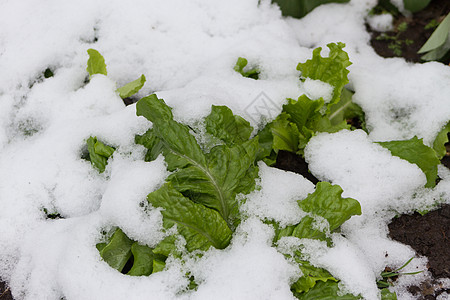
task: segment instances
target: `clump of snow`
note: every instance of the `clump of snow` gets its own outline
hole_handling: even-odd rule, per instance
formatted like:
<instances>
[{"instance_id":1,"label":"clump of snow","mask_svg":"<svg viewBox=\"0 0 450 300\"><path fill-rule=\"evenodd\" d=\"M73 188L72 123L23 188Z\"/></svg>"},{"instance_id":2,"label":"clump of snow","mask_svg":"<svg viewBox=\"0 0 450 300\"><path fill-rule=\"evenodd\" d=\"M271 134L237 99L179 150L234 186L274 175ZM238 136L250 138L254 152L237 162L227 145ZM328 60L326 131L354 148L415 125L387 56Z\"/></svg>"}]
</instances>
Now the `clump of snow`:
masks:
<instances>
[{"instance_id":1,"label":"clump of snow","mask_svg":"<svg viewBox=\"0 0 450 300\"><path fill-rule=\"evenodd\" d=\"M388 31L393 30L393 18L392 14L386 13L382 13L384 14L375 15L371 15L366 18L367 22L373 31L384 32Z\"/></svg>"},{"instance_id":2,"label":"clump of snow","mask_svg":"<svg viewBox=\"0 0 450 300\"><path fill-rule=\"evenodd\" d=\"M295 299L290 290L290 285L297 280L301 273L298 267L288 262L281 253L271 246L274 233L274 229L255 218L250 218L240 225L230 247L225 250L212 250L200 259L190 262L190 270L200 284L197 291L193 294L191 299Z\"/></svg>"},{"instance_id":3,"label":"clump of snow","mask_svg":"<svg viewBox=\"0 0 450 300\"><path fill-rule=\"evenodd\" d=\"M392 155L389 150L371 141L365 132L361 130L350 131L344 130L336 133L322 133L312 138L305 149L305 158L312 173L321 180L340 185L344 191L342 196L355 198L360 202L363 214L373 214L380 211L390 209L400 209L409 203L396 200L407 195L412 196L414 191L425 185L426 181L425 174L415 165Z\"/></svg>"},{"instance_id":4,"label":"clump of snow","mask_svg":"<svg viewBox=\"0 0 450 300\"><path fill-rule=\"evenodd\" d=\"M308 78L306 78L303 84L306 94L310 99L315 100L320 99L318 98L323 98L324 102L327 103L331 101L333 94L333 86L325 82L323 82L319 80L315 80Z\"/></svg>"},{"instance_id":5,"label":"clump of snow","mask_svg":"<svg viewBox=\"0 0 450 300\"><path fill-rule=\"evenodd\" d=\"M262 219L275 220L283 227L287 225L297 224L305 214L300 208L297 201L306 198L306 196L314 191L314 185L302 176L298 174L269 167L265 163L261 162L257 164L259 165L260 188L248 195L245 203L241 208L247 215L255 215Z\"/></svg>"}]
</instances>

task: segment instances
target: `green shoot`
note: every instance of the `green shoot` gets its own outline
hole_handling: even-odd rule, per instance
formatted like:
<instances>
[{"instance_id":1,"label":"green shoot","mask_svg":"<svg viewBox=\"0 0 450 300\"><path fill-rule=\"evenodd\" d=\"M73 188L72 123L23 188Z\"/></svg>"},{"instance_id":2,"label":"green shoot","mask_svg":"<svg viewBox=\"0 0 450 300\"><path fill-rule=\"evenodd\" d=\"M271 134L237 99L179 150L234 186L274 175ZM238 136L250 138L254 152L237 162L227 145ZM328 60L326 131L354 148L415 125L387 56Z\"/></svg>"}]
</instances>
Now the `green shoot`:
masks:
<instances>
[{"instance_id":1,"label":"green shoot","mask_svg":"<svg viewBox=\"0 0 450 300\"><path fill-rule=\"evenodd\" d=\"M415 272L402 273L398 271L400 271L406 267L414 258L415 257L411 257L407 262L397 269L391 270L387 267L384 272L381 273L382 280L377 281L377 284L378 288L386 288L393 285L393 281L395 281L396 277L403 275L413 275L418 274L423 272L423 270Z\"/></svg>"}]
</instances>

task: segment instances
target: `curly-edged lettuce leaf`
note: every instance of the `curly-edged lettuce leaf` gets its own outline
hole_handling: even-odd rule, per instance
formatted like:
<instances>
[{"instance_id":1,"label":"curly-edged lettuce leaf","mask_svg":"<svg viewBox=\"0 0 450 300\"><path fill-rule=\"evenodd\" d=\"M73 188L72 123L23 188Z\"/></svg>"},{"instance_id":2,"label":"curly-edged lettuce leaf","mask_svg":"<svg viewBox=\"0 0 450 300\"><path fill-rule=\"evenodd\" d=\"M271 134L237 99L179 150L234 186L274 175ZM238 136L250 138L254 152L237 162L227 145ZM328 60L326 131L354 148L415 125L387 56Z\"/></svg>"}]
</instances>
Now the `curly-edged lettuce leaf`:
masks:
<instances>
[{"instance_id":1,"label":"curly-edged lettuce leaf","mask_svg":"<svg viewBox=\"0 0 450 300\"><path fill-rule=\"evenodd\" d=\"M94 167L101 173L104 172L107 164L108 158L111 157L115 150L114 148L106 145L100 141L98 141L96 137L91 137L86 141L89 155L89 160Z\"/></svg>"},{"instance_id":2,"label":"curly-edged lettuce leaf","mask_svg":"<svg viewBox=\"0 0 450 300\"><path fill-rule=\"evenodd\" d=\"M174 172L168 179L177 190L194 201L210 208L216 209L232 228L238 217L239 209L236 197L237 193L249 193L253 188L255 184L249 184L248 180L255 180L248 175L256 176L256 172L248 169L255 168L254 164L258 147L258 142L257 138L232 146L224 145L214 146L207 155L201 149L193 135L189 133L188 127L173 120L171 109L160 99L154 94L137 101L137 114L144 116L153 123L152 133L159 139L158 144L165 158L169 170ZM142 144L147 141L141 140Z\"/></svg>"},{"instance_id":3,"label":"curly-edged lettuce leaf","mask_svg":"<svg viewBox=\"0 0 450 300\"><path fill-rule=\"evenodd\" d=\"M296 124L289 121L290 116L286 113L282 113L271 123L270 130L272 134L273 138L273 149L277 152L280 150L284 150L296 153L298 151L299 147L300 134Z\"/></svg>"},{"instance_id":4,"label":"curly-edged lettuce leaf","mask_svg":"<svg viewBox=\"0 0 450 300\"><path fill-rule=\"evenodd\" d=\"M356 119L359 124L358 124L364 131L368 132L366 127L365 118L365 114L361 107L357 104L352 101L352 98L354 93L346 88L344 88L341 94L341 98L339 102L331 106L330 105L330 110L327 116L332 126L342 126L343 122L349 120ZM356 129L353 126L352 129Z\"/></svg>"},{"instance_id":5,"label":"curly-edged lettuce leaf","mask_svg":"<svg viewBox=\"0 0 450 300\"><path fill-rule=\"evenodd\" d=\"M225 106L218 106L212 105L211 112L205 119L206 131L216 137L222 140L227 144L231 145L239 143L243 143L249 139L253 129L250 125L250 123L241 117L232 113L231 109Z\"/></svg>"},{"instance_id":6,"label":"curly-edged lettuce leaf","mask_svg":"<svg viewBox=\"0 0 450 300\"><path fill-rule=\"evenodd\" d=\"M244 77L250 78L255 80L259 79L259 70L256 68L252 68L245 71L244 68L247 66L248 62L246 58L240 57L239 57L234 67L234 70L239 73Z\"/></svg>"},{"instance_id":7,"label":"curly-edged lettuce leaf","mask_svg":"<svg viewBox=\"0 0 450 300\"><path fill-rule=\"evenodd\" d=\"M331 43L326 46L330 49L328 57L323 57L320 55L322 48L320 47L313 50L313 55L312 59L308 60L304 63L298 63L297 70L301 71L301 76L304 78L308 78L325 82L333 86L333 93L332 98L328 106L328 108L340 100L341 92L345 85L349 82L348 77L348 72L347 67L351 65L348 55L343 49L346 45L343 43Z\"/></svg>"},{"instance_id":8,"label":"curly-edged lettuce leaf","mask_svg":"<svg viewBox=\"0 0 450 300\"><path fill-rule=\"evenodd\" d=\"M302 210L325 218L328 222L330 227L330 231L334 231L338 228L353 215L361 215L361 207L358 201L352 198L343 198L341 195L343 191L341 187L337 185L332 185L327 182L319 182L316 186L316 190L310 194L303 200L297 201Z\"/></svg>"},{"instance_id":9,"label":"curly-edged lettuce leaf","mask_svg":"<svg viewBox=\"0 0 450 300\"><path fill-rule=\"evenodd\" d=\"M145 75L141 75L141 77L131 82L130 82L116 90L119 94L119 95L122 99L130 97L138 92L144 85L146 81Z\"/></svg>"},{"instance_id":10,"label":"curly-edged lettuce leaf","mask_svg":"<svg viewBox=\"0 0 450 300\"><path fill-rule=\"evenodd\" d=\"M161 213L163 216L163 223L165 228L170 228L176 225L179 233L185 238L187 251L200 250L207 250L212 246L219 249L227 247L231 239L232 232L225 221L218 212L214 210L193 202L174 189L168 182L159 189L149 194L147 199L153 206L162 208Z\"/></svg>"},{"instance_id":11,"label":"curly-edged lettuce leaf","mask_svg":"<svg viewBox=\"0 0 450 300\"><path fill-rule=\"evenodd\" d=\"M448 122L441 130L437 135L433 143L433 148L437 155L439 159L442 159L446 154L446 149L445 144L450 141L449 140L448 135L450 132L450 122Z\"/></svg>"},{"instance_id":12,"label":"curly-edged lettuce leaf","mask_svg":"<svg viewBox=\"0 0 450 300\"><path fill-rule=\"evenodd\" d=\"M415 164L425 173L427 180L425 187L433 188L436 184L437 174L437 167L440 163L440 161L433 149L425 145L424 144L422 139L418 139L415 135L414 137L408 140L403 140L384 142L379 142L380 145L388 149L393 155L405 160L411 163Z\"/></svg>"},{"instance_id":13,"label":"curly-edged lettuce leaf","mask_svg":"<svg viewBox=\"0 0 450 300\"><path fill-rule=\"evenodd\" d=\"M153 262L154 254L152 251L152 249L145 245L141 245L137 242L134 242L131 247L131 251L133 256L133 266L127 274L133 276L147 276L151 274L153 270Z\"/></svg>"},{"instance_id":14,"label":"curly-edged lettuce leaf","mask_svg":"<svg viewBox=\"0 0 450 300\"><path fill-rule=\"evenodd\" d=\"M97 50L93 49L88 49L87 52L88 52L89 58L87 64L87 69L86 69L90 76L90 78L95 74L102 74L106 76L107 72L105 60L104 58Z\"/></svg>"},{"instance_id":15,"label":"curly-edged lettuce leaf","mask_svg":"<svg viewBox=\"0 0 450 300\"><path fill-rule=\"evenodd\" d=\"M121 272L125 265L132 255L131 249L133 241L126 236L119 227L114 233L111 238L108 244L101 244L97 246L97 249L101 248L100 254L104 261L108 263L111 267Z\"/></svg>"},{"instance_id":16,"label":"curly-edged lettuce leaf","mask_svg":"<svg viewBox=\"0 0 450 300\"><path fill-rule=\"evenodd\" d=\"M338 284L339 283L331 280L325 282L321 281L317 281L313 288L306 292L301 293L293 292L297 299L302 300L349 300L364 299L359 296L355 296L351 294L345 294L343 295L339 288Z\"/></svg>"}]
</instances>

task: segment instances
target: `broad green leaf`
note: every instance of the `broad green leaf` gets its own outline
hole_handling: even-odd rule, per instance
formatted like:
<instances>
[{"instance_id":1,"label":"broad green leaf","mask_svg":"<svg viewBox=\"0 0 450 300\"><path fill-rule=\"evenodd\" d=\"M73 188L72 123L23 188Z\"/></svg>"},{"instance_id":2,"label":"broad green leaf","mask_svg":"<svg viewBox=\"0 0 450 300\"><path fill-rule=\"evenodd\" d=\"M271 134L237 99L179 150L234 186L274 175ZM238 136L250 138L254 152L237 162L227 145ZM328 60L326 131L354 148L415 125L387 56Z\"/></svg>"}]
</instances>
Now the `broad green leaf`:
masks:
<instances>
[{"instance_id":1,"label":"broad green leaf","mask_svg":"<svg viewBox=\"0 0 450 300\"><path fill-rule=\"evenodd\" d=\"M381 300L397 300L397 296L395 292L390 292L388 288L385 288L381 289Z\"/></svg>"},{"instance_id":2,"label":"broad green leaf","mask_svg":"<svg viewBox=\"0 0 450 300\"><path fill-rule=\"evenodd\" d=\"M330 231L334 231L338 228L353 215L361 215L361 207L358 201L352 198L342 198L341 195L343 191L342 188L337 185L332 185L327 182L319 182L316 186L316 190L310 194L303 200L298 201L300 207L303 211L315 214L324 218L328 221L330 227Z\"/></svg>"},{"instance_id":3,"label":"broad green leaf","mask_svg":"<svg viewBox=\"0 0 450 300\"><path fill-rule=\"evenodd\" d=\"M205 123L207 132L218 138L222 140L227 144L233 145L233 144L245 142L249 139L253 129L247 121L241 117L233 114L229 108L225 106L218 106L212 105L211 112L205 119Z\"/></svg>"},{"instance_id":4,"label":"broad green leaf","mask_svg":"<svg viewBox=\"0 0 450 300\"><path fill-rule=\"evenodd\" d=\"M273 0L271 1L278 4L283 15L284 16L291 16L297 18L301 18L303 17L315 8L320 5L330 3L345 3L351 0L313 0L315 1L307 0Z\"/></svg>"},{"instance_id":5,"label":"broad green leaf","mask_svg":"<svg viewBox=\"0 0 450 300\"><path fill-rule=\"evenodd\" d=\"M159 189L149 194L147 198L149 202L155 207L162 207L161 213L163 216L163 223L165 228L170 228L176 225L179 233L185 238L187 251L200 250L207 250L212 246L219 249L223 249L228 246L231 238L232 232L227 225L224 219L220 216L218 212L214 210L193 202L181 194L168 183L166 183Z\"/></svg>"},{"instance_id":6,"label":"broad green leaf","mask_svg":"<svg viewBox=\"0 0 450 300\"><path fill-rule=\"evenodd\" d=\"M154 261L153 259L153 273L157 273L158 272L163 271L166 265L164 261L159 260L155 259Z\"/></svg>"},{"instance_id":7,"label":"broad green leaf","mask_svg":"<svg viewBox=\"0 0 450 300\"><path fill-rule=\"evenodd\" d=\"M433 149L423 144L423 139L418 139L415 135L414 137L408 140L393 141L385 142L379 142L380 145L388 149L393 155L405 160L411 163L415 164L425 173L427 180L425 187L433 188L436 184L437 174L437 167L440 163L440 161Z\"/></svg>"},{"instance_id":8,"label":"broad green leaf","mask_svg":"<svg viewBox=\"0 0 450 300\"><path fill-rule=\"evenodd\" d=\"M87 64L87 72L89 73L90 77L90 78L95 74L102 74L106 76L107 75L107 71L105 61L103 57L97 50L93 49L89 49L87 50L89 57Z\"/></svg>"},{"instance_id":9,"label":"broad green leaf","mask_svg":"<svg viewBox=\"0 0 450 300\"><path fill-rule=\"evenodd\" d=\"M300 239L305 238L312 239L316 239L326 241L326 234L318 229L314 226L315 220L309 216L304 216L301 220L297 225L288 226L282 229L278 232L277 239L278 241L281 237L288 236L292 236L296 237Z\"/></svg>"},{"instance_id":10,"label":"broad green leaf","mask_svg":"<svg viewBox=\"0 0 450 300\"><path fill-rule=\"evenodd\" d=\"M94 150L96 154L109 158L114 153L115 149L112 147L108 146L101 142L97 140L94 145Z\"/></svg>"},{"instance_id":11,"label":"broad green leaf","mask_svg":"<svg viewBox=\"0 0 450 300\"><path fill-rule=\"evenodd\" d=\"M294 295L298 298L296 299L305 300L348 300L363 299L362 297L349 294L342 295L339 289L338 283L331 280L325 282L321 281L317 281L314 287L307 292L302 293L298 293L294 292Z\"/></svg>"},{"instance_id":12,"label":"broad green leaf","mask_svg":"<svg viewBox=\"0 0 450 300\"><path fill-rule=\"evenodd\" d=\"M148 150L145 156L145 161L148 162L155 160L159 155L163 153L164 145L162 141L153 133L153 129L148 129L147 132L142 135L136 135L135 138L135 143L138 144L142 145L146 148L148 149Z\"/></svg>"},{"instance_id":13,"label":"broad green leaf","mask_svg":"<svg viewBox=\"0 0 450 300\"><path fill-rule=\"evenodd\" d=\"M432 34L425 44L419 49L418 53L423 53L430 52L421 58L428 61L433 60L438 60L444 56L450 49L450 46L448 46L448 39L450 31L450 12Z\"/></svg>"},{"instance_id":14,"label":"broad green leaf","mask_svg":"<svg viewBox=\"0 0 450 300\"><path fill-rule=\"evenodd\" d=\"M328 107L336 103L340 100L341 92L345 85L349 82L348 77L348 72L347 67L351 65L348 55L343 49L346 45L342 43L331 43L327 45L330 50L328 57L323 57L320 55L322 48L320 47L313 50L313 55L312 59L308 60L304 63L298 63L297 70L301 71L301 76L304 78L309 78L327 83L333 86L333 95Z\"/></svg>"},{"instance_id":15,"label":"broad green leaf","mask_svg":"<svg viewBox=\"0 0 450 300\"><path fill-rule=\"evenodd\" d=\"M158 99L156 95L152 94L139 100L136 105L137 115L145 117L153 123L153 132L161 141L163 145L163 152L170 171L171 171L191 165L204 169L206 168L206 159L200 147L194 137L189 132L188 127L173 120L173 116L171 110L162 99Z\"/></svg>"},{"instance_id":16,"label":"broad green leaf","mask_svg":"<svg viewBox=\"0 0 450 300\"><path fill-rule=\"evenodd\" d=\"M171 235L166 237L160 242L157 245L153 250L153 253L167 257L172 254L173 254L178 257L180 254L177 248L175 242L176 244L177 239L175 235Z\"/></svg>"},{"instance_id":17,"label":"broad green leaf","mask_svg":"<svg viewBox=\"0 0 450 300\"><path fill-rule=\"evenodd\" d=\"M204 154L194 137L189 132L189 128L173 120L171 110L163 101L152 95L139 100L137 104L137 114L142 115L153 122L153 134L160 139L162 151L170 171L175 171L168 179L179 192L196 202L217 210L232 228L239 210L236 194L241 192L248 193L250 190L243 190L242 182L244 177L249 175L248 170L253 167L258 149L258 142L257 138L233 146L221 145L212 148L208 154ZM252 184L244 184L249 188Z\"/></svg>"},{"instance_id":18,"label":"broad green leaf","mask_svg":"<svg viewBox=\"0 0 450 300\"><path fill-rule=\"evenodd\" d=\"M262 160L267 157L268 157L272 154L273 150L273 136L271 131L272 121L271 123L267 123L265 127L258 132L256 136L258 137L259 145L258 151L257 154L256 161Z\"/></svg>"},{"instance_id":19,"label":"broad green leaf","mask_svg":"<svg viewBox=\"0 0 450 300\"><path fill-rule=\"evenodd\" d=\"M239 208L236 194L240 192L247 193L251 190L242 190L241 183L245 176L249 175L248 170L253 166L258 148L258 143L257 139L253 139L238 145L231 147L220 145L213 148L207 156L207 166L196 165L192 165L179 170L168 177L168 181L170 181L176 189L196 202L217 210L229 224L231 228L239 213ZM246 178L248 179L254 181L254 178Z\"/></svg>"},{"instance_id":20,"label":"broad green leaf","mask_svg":"<svg viewBox=\"0 0 450 300\"><path fill-rule=\"evenodd\" d=\"M146 81L145 75L141 75L141 77L131 82L130 82L116 90L119 94L119 95L122 99L130 97L138 92L144 85Z\"/></svg>"},{"instance_id":21,"label":"broad green leaf","mask_svg":"<svg viewBox=\"0 0 450 300\"><path fill-rule=\"evenodd\" d=\"M281 113L272 124L270 129L273 137L273 149L277 152L280 150L284 150L296 153L298 151L299 145L300 134L296 124L289 121L290 117L287 113Z\"/></svg>"},{"instance_id":22,"label":"broad green leaf","mask_svg":"<svg viewBox=\"0 0 450 300\"><path fill-rule=\"evenodd\" d=\"M294 258L303 274L291 287L292 290L298 293L306 292L315 286L318 281L326 282L330 280L333 281L337 281L328 271L322 268L315 267L307 261L302 260L295 256Z\"/></svg>"},{"instance_id":23,"label":"broad green leaf","mask_svg":"<svg viewBox=\"0 0 450 300\"><path fill-rule=\"evenodd\" d=\"M154 255L151 249L147 246L141 245L136 242L134 242L131 247L131 251L134 259L133 262L133 266L127 274L133 276L147 276L151 274L153 269L153 259Z\"/></svg>"},{"instance_id":24,"label":"broad green leaf","mask_svg":"<svg viewBox=\"0 0 450 300\"><path fill-rule=\"evenodd\" d=\"M246 71L244 71L244 68L247 66L248 62L246 58L239 57L234 67L234 70L239 73L244 77L245 77L257 80L259 77L259 70L255 68L250 69Z\"/></svg>"},{"instance_id":25,"label":"broad green leaf","mask_svg":"<svg viewBox=\"0 0 450 300\"><path fill-rule=\"evenodd\" d=\"M428 6L431 1L432 0L403 0L405 9L406 9L414 13L422 10Z\"/></svg>"},{"instance_id":26,"label":"broad green leaf","mask_svg":"<svg viewBox=\"0 0 450 300\"><path fill-rule=\"evenodd\" d=\"M132 255L131 248L133 241L128 238L119 227L112 236L110 241L100 252L101 257L113 268L121 272L123 268Z\"/></svg>"},{"instance_id":27,"label":"broad green leaf","mask_svg":"<svg viewBox=\"0 0 450 300\"><path fill-rule=\"evenodd\" d=\"M433 144L433 148L436 153L438 157L438 159L442 159L446 154L446 150L445 143L449 142L448 133L450 133L450 122L448 122L441 130L437 135L435 139Z\"/></svg>"},{"instance_id":28,"label":"broad green leaf","mask_svg":"<svg viewBox=\"0 0 450 300\"><path fill-rule=\"evenodd\" d=\"M100 253L107 245L107 243L98 243L96 246L97 249Z\"/></svg>"},{"instance_id":29,"label":"broad green leaf","mask_svg":"<svg viewBox=\"0 0 450 300\"><path fill-rule=\"evenodd\" d=\"M96 137L90 137L86 142L88 147L89 159L91 163L100 173L104 172L106 167L108 158L112 155L115 150L114 148L106 145L102 142L98 141Z\"/></svg>"}]
</instances>

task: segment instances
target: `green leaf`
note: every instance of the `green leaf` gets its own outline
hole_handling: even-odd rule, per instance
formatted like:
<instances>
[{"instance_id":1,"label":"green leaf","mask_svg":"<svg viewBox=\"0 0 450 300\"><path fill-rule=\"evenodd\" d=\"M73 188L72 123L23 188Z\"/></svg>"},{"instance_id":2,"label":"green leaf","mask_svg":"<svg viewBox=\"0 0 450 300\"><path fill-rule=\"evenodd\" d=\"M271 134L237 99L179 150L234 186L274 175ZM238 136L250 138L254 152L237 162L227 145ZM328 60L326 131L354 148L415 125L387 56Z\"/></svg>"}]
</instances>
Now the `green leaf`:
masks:
<instances>
[{"instance_id":1,"label":"green leaf","mask_svg":"<svg viewBox=\"0 0 450 300\"><path fill-rule=\"evenodd\" d=\"M433 148L437 155L438 159L440 159L440 160L445 156L447 151L445 145L448 141L449 143L448 133L450 133L450 122L448 122L441 130L437 135L433 143Z\"/></svg>"},{"instance_id":2,"label":"green leaf","mask_svg":"<svg viewBox=\"0 0 450 300\"><path fill-rule=\"evenodd\" d=\"M362 297L349 294L342 295L339 289L338 283L334 281L329 280L325 282L321 281L317 281L314 287L307 292L303 293L294 293L297 299L304 300L347 300L364 299Z\"/></svg>"},{"instance_id":3,"label":"green leaf","mask_svg":"<svg viewBox=\"0 0 450 300\"><path fill-rule=\"evenodd\" d=\"M288 104L283 105L283 112L289 114L291 121L296 124L299 131L303 133L305 127L310 129L315 127L315 125L322 116L320 111L324 104L322 99L315 100L311 100L305 95L301 95L297 101L292 99L288 99Z\"/></svg>"},{"instance_id":4,"label":"green leaf","mask_svg":"<svg viewBox=\"0 0 450 300\"><path fill-rule=\"evenodd\" d=\"M330 231L334 231L338 228L353 215L361 215L361 207L358 201L352 198L342 198L341 195L343 191L341 187L337 185L332 185L327 182L319 182L316 186L316 190L307 196L304 200L298 201L300 207L303 211L315 214L324 218L327 220L330 226Z\"/></svg>"},{"instance_id":5,"label":"green leaf","mask_svg":"<svg viewBox=\"0 0 450 300\"><path fill-rule=\"evenodd\" d=\"M305 238L312 239L316 239L324 241L326 240L326 234L318 229L318 228L314 226L315 220L309 216L304 216L301 220L297 225L288 226L284 228L279 231L276 237L277 240L285 236L291 236L296 237L300 239Z\"/></svg>"},{"instance_id":6,"label":"green leaf","mask_svg":"<svg viewBox=\"0 0 450 300\"><path fill-rule=\"evenodd\" d=\"M153 253L156 254L167 257L172 254L178 257L181 253L178 250L176 246L177 237L175 235L171 235L166 237L160 242L157 245L153 250Z\"/></svg>"},{"instance_id":7,"label":"green leaf","mask_svg":"<svg viewBox=\"0 0 450 300\"><path fill-rule=\"evenodd\" d=\"M450 12L432 34L423 46L419 49L418 54L423 53L430 52L421 58L427 61L434 60L438 60L444 56L450 49L450 47L447 42L450 31Z\"/></svg>"},{"instance_id":8,"label":"green leaf","mask_svg":"<svg viewBox=\"0 0 450 300\"><path fill-rule=\"evenodd\" d=\"M87 50L89 57L87 64L87 69L86 69L90 76L90 78L95 74L102 74L106 76L107 75L107 71L105 61L103 57L97 50L93 49L89 49Z\"/></svg>"},{"instance_id":9,"label":"green leaf","mask_svg":"<svg viewBox=\"0 0 450 300\"><path fill-rule=\"evenodd\" d=\"M259 145L258 151L257 154L256 161L262 160L268 157L270 157L273 152L273 136L271 131L272 121L271 123L267 123L264 128L259 131L256 136L258 137Z\"/></svg>"},{"instance_id":10,"label":"green leaf","mask_svg":"<svg viewBox=\"0 0 450 300\"><path fill-rule=\"evenodd\" d=\"M153 259L153 273L157 273L158 272L163 271L166 265L164 261L159 260L155 259L154 261Z\"/></svg>"},{"instance_id":11,"label":"green leaf","mask_svg":"<svg viewBox=\"0 0 450 300\"><path fill-rule=\"evenodd\" d=\"M415 164L425 173L427 180L425 187L433 188L436 184L437 174L437 167L440 163L440 161L433 149L423 144L423 139L418 139L415 135L414 137L408 140L404 140L384 142L379 142L380 145L386 148L390 151L392 155L396 156L409 162Z\"/></svg>"},{"instance_id":12,"label":"green leaf","mask_svg":"<svg viewBox=\"0 0 450 300\"><path fill-rule=\"evenodd\" d=\"M151 249L147 246L141 245L136 242L134 242L131 247L131 251L134 259L132 268L130 270L127 274L133 276L147 276L151 274L153 269L153 259L154 255Z\"/></svg>"},{"instance_id":13,"label":"green leaf","mask_svg":"<svg viewBox=\"0 0 450 300\"><path fill-rule=\"evenodd\" d=\"M91 163L100 173L104 172L106 167L108 158L112 155L115 150L114 148L106 145L102 142L98 141L96 137L90 137L86 142L88 147L89 159Z\"/></svg>"},{"instance_id":14,"label":"green leaf","mask_svg":"<svg viewBox=\"0 0 450 300\"><path fill-rule=\"evenodd\" d=\"M116 90L119 94L119 95L122 99L130 97L138 92L144 85L146 81L145 75L141 75L141 77L131 82L130 82Z\"/></svg>"},{"instance_id":15,"label":"green leaf","mask_svg":"<svg viewBox=\"0 0 450 300\"><path fill-rule=\"evenodd\" d=\"M432 0L403 0L405 9L406 9L414 13L415 13L422 10L428 6L431 1Z\"/></svg>"},{"instance_id":16,"label":"green leaf","mask_svg":"<svg viewBox=\"0 0 450 300\"><path fill-rule=\"evenodd\" d=\"M388 288L385 288L381 289L381 300L397 300L397 296L395 292L390 292Z\"/></svg>"},{"instance_id":17,"label":"green leaf","mask_svg":"<svg viewBox=\"0 0 450 300\"><path fill-rule=\"evenodd\" d=\"M113 268L121 272L123 268L132 255L131 248L133 241L128 238L119 227L112 236L110 241L100 252L101 257Z\"/></svg>"},{"instance_id":18,"label":"green leaf","mask_svg":"<svg viewBox=\"0 0 450 300\"><path fill-rule=\"evenodd\" d=\"M365 114L361 107L357 104L352 101L352 99L354 92L344 88L341 94L341 100L337 103L331 106L330 107L330 111L327 116L332 126L340 126L341 122L356 118L359 122L363 130L367 132L365 125Z\"/></svg>"},{"instance_id":19,"label":"green leaf","mask_svg":"<svg viewBox=\"0 0 450 300\"><path fill-rule=\"evenodd\" d=\"M348 72L347 67L351 65L348 55L343 49L346 45L343 43L331 43L327 45L330 50L328 57L323 57L320 55L322 48L320 47L313 50L313 55L312 59L308 60L304 63L298 63L297 70L301 71L301 76L304 78L309 78L327 83L333 86L333 95L328 107L336 103L340 100L341 92L345 85L349 82L348 77Z\"/></svg>"},{"instance_id":20,"label":"green leaf","mask_svg":"<svg viewBox=\"0 0 450 300\"><path fill-rule=\"evenodd\" d=\"M166 183L159 189L149 194L147 198L149 202L155 207L159 207L164 208L160 211L163 216L163 223L165 228L170 228L175 225L177 225L178 232L186 239L186 247L188 251L199 250L207 250L212 246L219 249L223 249L228 246L231 238L232 232L218 212L214 210L193 202L181 194L168 183Z\"/></svg>"},{"instance_id":21,"label":"green leaf","mask_svg":"<svg viewBox=\"0 0 450 300\"><path fill-rule=\"evenodd\" d=\"M248 62L246 58L239 57L234 67L234 70L239 73L244 77L250 78L255 80L259 79L259 70L255 68L249 69L251 70L244 71L244 68L247 66Z\"/></svg>"},{"instance_id":22,"label":"green leaf","mask_svg":"<svg viewBox=\"0 0 450 300\"><path fill-rule=\"evenodd\" d=\"M290 117L287 113L281 113L272 123L270 128L273 138L273 149L277 152L280 150L284 150L292 152L297 152L299 148L299 144L300 134L296 124L289 121Z\"/></svg>"},{"instance_id":23,"label":"green leaf","mask_svg":"<svg viewBox=\"0 0 450 300\"><path fill-rule=\"evenodd\" d=\"M222 140L227 144L233 145L233 144L245 142L249 139L253 129L250 125L250 123L241 117L233 114L229 108L225 106L218 106L212 105L211 112L205 119L206 128L207 132L218 138Z\"/></svg>"},{"instance_id":24,"label":"green leaf","mask_svg":"<svg viewBox=\"0 0 450 300\"><path fill-rule=\"evenodd\" d=\"M418 53L426 53L420 58L424 61L443 61L450 53L450 40L449 36L450 30L450 12L446 17L436 29L430 37L426 42L421 49L419 49Z\"/></svg>"},{"instance_id":25,"label":"green leaf","mask_svg":"<svg viewBox=\"0 0 450 300\"><path fill-rule=\"evenodd\" d=\"M294 258L303 274L290 288L297 293L307 292L308 291L315 286L318 281L326 282L330 280L338 282L328 271L322 268L315 267L309 262L301 259L295 256Z\"/></svg>"},{"instance_id":26,"label":"green leaf","mask_svg":"<svg viewBox=\"0 0 450 300\"><path fill-rule=\"evenodd\" d=\"M301 18L303 17L315 8L320 5L330 3L346 3L351 0L316 0L312 1L308 0L273 0L271 1L278 4L283 15L284 16L291 16L297 18Z\"/></svg>"},{"instance_id":27,"label":"green leaf","mask_svg":"<svg viewBox=\"0 0 450 300\"><path fill-rule=\"evenodd\" d=\"M220 145L213 148L207 156L208 163L206 167L199 165L193 165L179 170L168 177L168 179L176 189L196 202L217 210L229 224L231 228L239 215L239 208L236 194L240 192L247 193L252 190L242 190L241 182L248 174L248 170L253 166L258 148L258 143L257 139L253 139L244 143L230 147L224 145ZM249 178L251 181L255 178Z\"/></svg>"},{"instance_id":28,"label":"green leaf","mask_svg":"<svg viewBox=\"0 0 450 300\"><path fill-rule=\"evenodd\" d=\"M195 138L189 132L188 127L173 120L171 110L163 101L152 95L137 101L137 114L142 115L153 122L153 134L160 139L164 156L169 170L175 171L168 179L179 192L196 202L217 210L232 228L236 220L239 210L236 194L242 192L247 193L251 190L243 190L241 182L245 176L249 175L248 170L253 167L258 149L258 142L257 138L233 146L221 145L214 147L207 155L203 153ZM247 188L253 185L246 184Z\"/></svg>"},{"instance_id":29,"label":"green leaf","mask_svg":"<svg viewBox=\"0 0 450 300\"><path fill-rule=\"evenodd\" d=\"M147 132L142 135L136 135L135 138L135 143L138 144L142 145L146 148L148 149L148 150L145 156L145 161L148 162L155 160L159 155L163 153L164 145L162 141L154 134L153 129L148 129Z\"/></svg>"},{"instance_id":30,"label":"green leaf","mask_svg":"<svg viewBox=\"0 0 450 300\"><path fill-rule=\"evenodd\" d=\"M158 99L156 95L152 94L139 100L136 105L137 115L145 117L153 123L153 132L161 141L164 155L170 171L192 165L202 168L206 168L206 159L200 147L194 137L189 132L188 127L173 120L173 116L171 110L162 99Z\"/></svg>"}]
</instances>

